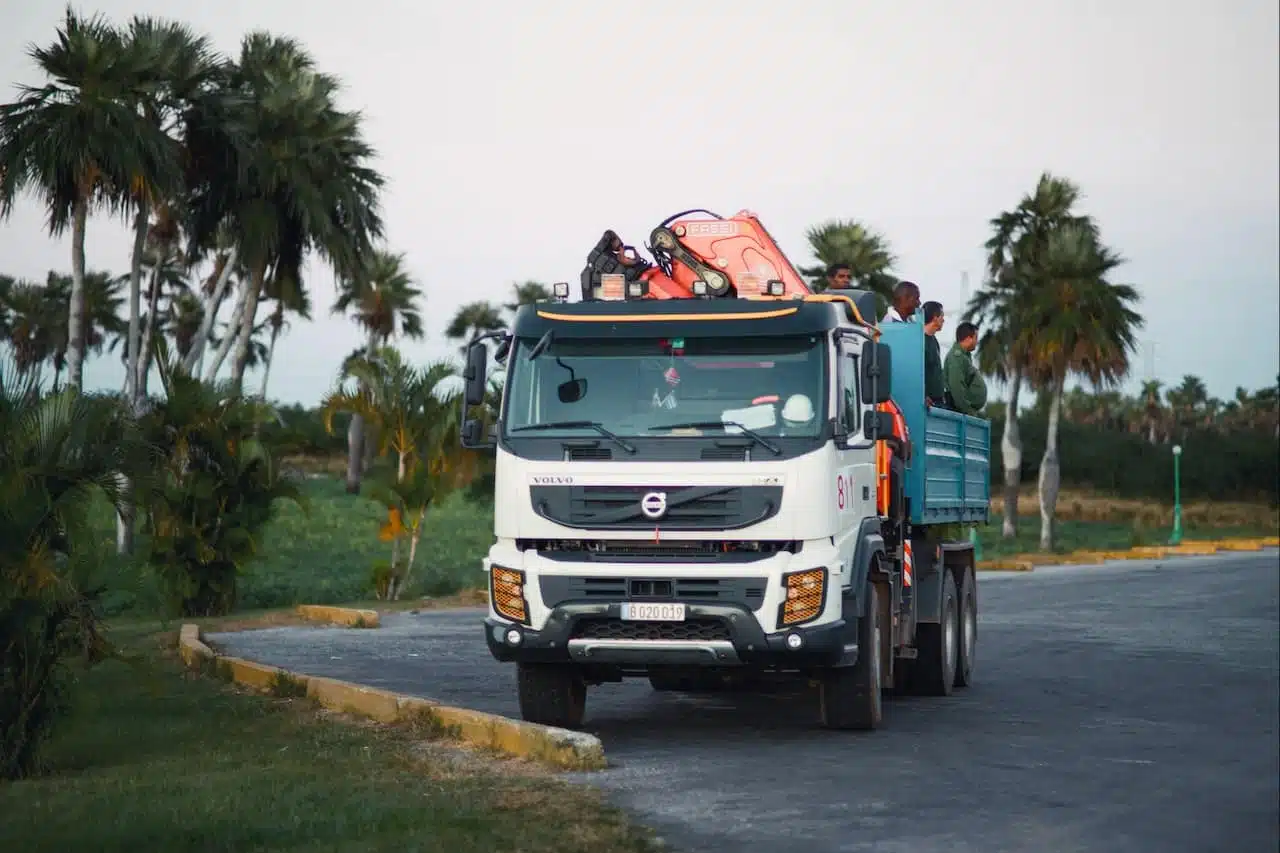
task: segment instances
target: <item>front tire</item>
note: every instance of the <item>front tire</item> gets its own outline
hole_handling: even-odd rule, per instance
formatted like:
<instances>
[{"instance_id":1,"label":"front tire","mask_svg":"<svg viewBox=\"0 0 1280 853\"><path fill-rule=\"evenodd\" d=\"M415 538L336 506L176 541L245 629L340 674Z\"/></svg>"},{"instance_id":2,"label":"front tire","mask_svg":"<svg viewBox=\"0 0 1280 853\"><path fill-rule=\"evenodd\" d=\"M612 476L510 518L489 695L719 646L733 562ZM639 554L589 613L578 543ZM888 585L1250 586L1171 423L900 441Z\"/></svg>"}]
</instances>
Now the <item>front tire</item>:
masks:
<instances>
[{"instance_id":1,"label":"front tire","mask_svg":"<svg viewBox=\"0 0 1280 853\"><path fill-rule=\"evenodd\" d=\"M578 670L571 665L518 663L517 668L517 682L519 706L523 721L570 729L580 726L585 712L586 684Z\"/></svg>"},{"instance_id":2,"label":"front tire","mask_svg":"<svg viewBox=\"0 0 1280 853\"><path fill-rule=\"evenodd\" d=\"M958 659L956 668L955 683L956 687L966 687L973 684L974 677L973 673L976 657L977 623L977 597L975 573L972 568L966 568L964 579L960 592L958 649L957 650Z\"/></svg>"},{"instance_id":3,"label":"front tire","mask_svg":"<svg viewBox=\"0 0 1280 853\"><path fill-rule=\"evenodd\" d=\"M820 708L822 724L829 729L875 730L882 721L883 713L881 686L881 644L879 588L870 581L867 586L866 614L858 620L858 658L855 666L830 669L824 673L820 682Z\"/></svg>"}]
</instances>

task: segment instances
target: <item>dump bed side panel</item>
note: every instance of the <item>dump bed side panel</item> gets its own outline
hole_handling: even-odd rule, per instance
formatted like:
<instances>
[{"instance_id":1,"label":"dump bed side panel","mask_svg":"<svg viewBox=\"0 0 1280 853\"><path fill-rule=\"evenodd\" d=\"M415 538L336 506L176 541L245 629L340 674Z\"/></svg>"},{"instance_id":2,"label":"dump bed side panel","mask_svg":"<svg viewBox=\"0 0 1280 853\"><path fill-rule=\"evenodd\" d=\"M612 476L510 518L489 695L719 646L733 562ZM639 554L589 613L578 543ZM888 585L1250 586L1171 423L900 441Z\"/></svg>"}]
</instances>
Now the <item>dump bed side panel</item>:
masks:
<instances>
[{"instance_id":1,"label":"dump bed side panel","mask_svg":"<svg viewBox=\"0 0 1280 853\"><path fill-rule=\"evenodd\" d=\"M912 441L912 459L906 473L905 493L910 503L912 524L942 524L966 521L984 521L988 517L990 492L990 421L940 409L930 409L924 405L924 331L920 323L888 323L881 327L882 339L892 350L893 398L902 410Z\"/></svg>"}]
</instances>

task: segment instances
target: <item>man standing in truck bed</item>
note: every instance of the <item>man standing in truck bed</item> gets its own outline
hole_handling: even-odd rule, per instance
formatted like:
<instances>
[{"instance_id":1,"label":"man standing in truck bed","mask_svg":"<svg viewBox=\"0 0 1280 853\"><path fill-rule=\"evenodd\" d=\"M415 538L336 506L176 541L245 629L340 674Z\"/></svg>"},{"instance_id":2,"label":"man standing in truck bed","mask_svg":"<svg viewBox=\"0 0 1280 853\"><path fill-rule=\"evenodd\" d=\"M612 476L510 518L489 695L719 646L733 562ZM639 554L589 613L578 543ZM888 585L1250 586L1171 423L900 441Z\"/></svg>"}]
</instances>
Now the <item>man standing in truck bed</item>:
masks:
<instances>
[{"instance_id":1,"label":"man standing in truck bed","mask_svg":"<svg viewBox=\"0 0 1280 853\"><path fill-rule=\"evenodd\" d=\"M947 354L944 367L947 389L947 395L953 409L965 415L978 416L986 403L987 391L985 380L972 362L972 353L976 346L978 335L977 327L969 322L963 322L957 328L955 345L951 347Z\"/></svg>"}]
</instances>

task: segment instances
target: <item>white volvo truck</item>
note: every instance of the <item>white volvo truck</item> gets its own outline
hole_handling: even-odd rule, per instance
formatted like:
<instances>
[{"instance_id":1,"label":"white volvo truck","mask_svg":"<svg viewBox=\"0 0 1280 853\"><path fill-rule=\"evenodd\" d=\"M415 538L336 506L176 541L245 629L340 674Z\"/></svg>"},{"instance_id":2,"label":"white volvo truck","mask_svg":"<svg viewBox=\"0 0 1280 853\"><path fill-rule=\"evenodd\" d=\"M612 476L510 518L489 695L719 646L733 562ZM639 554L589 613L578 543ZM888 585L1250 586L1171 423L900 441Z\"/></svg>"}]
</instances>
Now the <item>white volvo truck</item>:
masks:
<instances>
[{"instance_id":1,"label":"white volvo truck","mask_svg":"<svg viewBox=\"0 0 1280 853\"><path fill-rule=\"evenodd\" d=\"M583 723L587 687L639 676L660 690L687 688L723 674L796 673L819 682L821 722L832 728L875 729L882 719L881 688L945 695L973 680L977 615L974 554L959 525L986 520L989 502L989 422L924 405L923 333L920 324L867 325L876 314L872 293L843 291L792 298L594 299L569 303L566 285L556 285L556 301L522 307L508 332L491 334L507 373L498 420L488 431L472 415L484 396L489 354L486 338L473 341L467 354L463 445L496 453L494 543L484 561L491 600L483 631L494 658L517 666L520 711L525 720L567 728ZM881 405L893 398L909 431L906 444L894 442L893 420ZM880 472L889 469L887 508L879 505Z\"/></svg>"}]
</instances>

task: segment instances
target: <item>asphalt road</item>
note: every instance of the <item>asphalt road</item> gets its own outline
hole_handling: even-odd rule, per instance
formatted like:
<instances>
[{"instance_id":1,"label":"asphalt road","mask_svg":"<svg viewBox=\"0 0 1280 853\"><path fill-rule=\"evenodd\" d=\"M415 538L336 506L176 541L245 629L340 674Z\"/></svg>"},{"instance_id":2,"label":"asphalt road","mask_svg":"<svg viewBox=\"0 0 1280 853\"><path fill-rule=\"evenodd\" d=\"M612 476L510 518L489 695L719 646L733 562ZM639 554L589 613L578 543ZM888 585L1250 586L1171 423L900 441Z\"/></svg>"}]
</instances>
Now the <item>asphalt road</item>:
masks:
<instances>
[{"instance_id":1,"label":"asphalt road","mask_svg":"<svg viewBox=\"0 0 1280 853\"><path fill-rule=\"evenodd\" d=\"M608 789L615 800L658 831L672 849L687 851L836 851L1100 853L1275 852L1280 846L1280 556L1271 551L1233 556L1041 569L1029 574L981 574L977 684L947 699L888 699L885 726L875 733L837 733L819 729L815 693L802 688L755 695L693 696L655 693L639 679L589 692L586 729L601 736L613 768L581 778ZM513 671L488 657L476 610L389 617L381 630L282 628L210 637L230 653L308 673L342 678L517 717Z\"/></svg>"}]
</instances>

